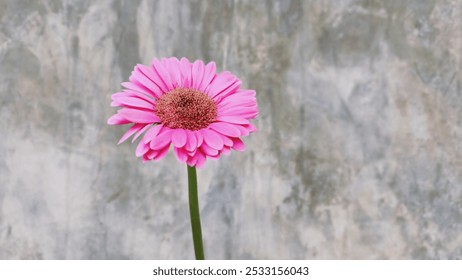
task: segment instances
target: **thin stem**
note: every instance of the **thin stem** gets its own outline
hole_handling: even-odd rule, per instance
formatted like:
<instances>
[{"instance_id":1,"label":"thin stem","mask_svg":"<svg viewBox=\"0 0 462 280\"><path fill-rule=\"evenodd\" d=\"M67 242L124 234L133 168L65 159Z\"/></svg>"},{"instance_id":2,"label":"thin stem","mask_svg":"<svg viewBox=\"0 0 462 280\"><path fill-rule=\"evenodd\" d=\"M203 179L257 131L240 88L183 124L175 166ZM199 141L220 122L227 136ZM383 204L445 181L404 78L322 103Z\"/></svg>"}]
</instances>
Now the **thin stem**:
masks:
<instances>
[{"instance_id":1,"label":"thin stem","mask_svg":"<svg viewBox=\"0 0 462 280\"><path fill-rule=\"evenodd\" d=\"M190 217L191 223L192 233L196 260L204 260L204 253L202 241L202 237L200 217L198 196L197 185L197 178L196 171L195 167L190 167L188 164L187 168L188 172L189 198Z\"/></svg>"}]
</instances>

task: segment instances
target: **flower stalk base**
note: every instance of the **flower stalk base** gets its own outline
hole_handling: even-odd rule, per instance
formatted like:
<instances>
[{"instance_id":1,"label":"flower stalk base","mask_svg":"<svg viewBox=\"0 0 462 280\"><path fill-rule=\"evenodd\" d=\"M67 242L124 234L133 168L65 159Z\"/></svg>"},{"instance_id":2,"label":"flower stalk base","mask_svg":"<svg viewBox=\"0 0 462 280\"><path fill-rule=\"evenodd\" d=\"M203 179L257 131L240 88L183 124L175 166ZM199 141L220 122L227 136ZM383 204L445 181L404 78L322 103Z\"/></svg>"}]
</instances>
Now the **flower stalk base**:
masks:
<instances>
[{"instance_id":1,"label":"flower stalk base","mask_svg":"<svg viewBox=\"0 0 462 280\"><path fill-rule=\"evenodd\" d=\"M197 186L197 182L196 167L187 166L188 175L189 197L189 202L190 216L192 232L193 241L196 260L204 260L204 253L202 240L202 236L200 216L198 196Z\"/></svg>"}]
</instances>

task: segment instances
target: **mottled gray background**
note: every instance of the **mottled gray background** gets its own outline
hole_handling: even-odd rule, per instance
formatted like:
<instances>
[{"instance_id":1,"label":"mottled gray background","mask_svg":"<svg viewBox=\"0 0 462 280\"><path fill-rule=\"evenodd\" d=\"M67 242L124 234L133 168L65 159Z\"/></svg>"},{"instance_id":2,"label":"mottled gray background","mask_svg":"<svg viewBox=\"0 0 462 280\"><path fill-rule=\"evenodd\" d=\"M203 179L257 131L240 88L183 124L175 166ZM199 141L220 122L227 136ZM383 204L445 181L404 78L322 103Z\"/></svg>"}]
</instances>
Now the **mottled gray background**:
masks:
<instances>
[{"instance_id":1,"label":"mottled gray background","mask_svg":"<svg viewBox=\"0 0 462 280\"><path fill-rule=\"evenodd\" d=\"M163 162L143 164L134 154L135 144L115 145L127 128L106 126L106 119L116 111L109 106L111 93L118 91L136 63L148 64L153 57L174 56L216 61L220 70L227 69L241 77L245 87L256 89L261 114L256 122L259 132L245 139L247 150L208 164L198 173L206 257L216 259L456 259L462 256L462 0L215 1L69 1L32 1L0 0L0 259L193 259L187 200L186 167L178 163L171 154Z\"/></svg>"}]
</instances>

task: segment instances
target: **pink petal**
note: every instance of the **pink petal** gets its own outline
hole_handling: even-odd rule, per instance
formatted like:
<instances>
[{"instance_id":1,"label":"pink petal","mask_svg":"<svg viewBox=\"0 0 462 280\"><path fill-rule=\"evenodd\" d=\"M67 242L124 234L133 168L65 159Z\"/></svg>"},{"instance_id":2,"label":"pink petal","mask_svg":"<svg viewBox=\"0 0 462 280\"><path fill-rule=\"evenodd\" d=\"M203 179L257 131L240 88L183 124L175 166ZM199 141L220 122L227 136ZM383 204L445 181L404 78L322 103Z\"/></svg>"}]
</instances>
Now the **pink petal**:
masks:
<instances>
[{"instance_id":1,"label":"pink petal","mask_svg":"<svg viewBox=\"0 0 462 280\"><path fill-rule=\"evenodd\" d=\"M159 124L152 127L151 128L145 135L142 140L144 143L148 143L152 141L160 132L163 127L163 125L161 124Z\"/></svg>"},{"instance_id":2,"label":"pink petal","mask_svg":"<svg viewBox=\"0 0 462 280\"><path fill-rule=\"evenodd\" d=\"M205 155L209 155L213 156L218 154L218 150L212 148L205 143L203 143L200 148L201 148L201 151L203 151Z\"/></svg>"},{"instance_id":3,"label":"pink petal","mask_svg":"<svg viewBox=\"0 0 462 280\"><path fill-rule=\"evenodd\" d=\"M255 105L256 103L256 97L255 99L256 92L253 90L244 90L234 87L230 88L228 88L225 93L223 93L215 98L214 99L215 102L221 106L226 103L230 101L239 105L239 106L243 106L248 104L251 105Z\"/></svg>"},{"instance_id":4,"label":"pink petal","mask_svg":"<svg viewBox=\"0 0 462 280\"><path fill-rule=\"evenodd\" d=\"M221 137L223 141L225 147L226 146L231 147L233 145L233 141L228 137L222 134Z\"/></svg>"},{"instance_id":5,"label":"pink petal","mask_svg":"<svg viewBox=\"0 0 462 280\"><path fill-rule=\"evenodd\" d=\"M114 101L124 105L141 108L150 109L154 109L154 105L153 104L148 102L145 100L135 97L117 97Z\"/></svg>"},{"instance_id":6,"label":"pink petal","mask_svg":"<svg viewBox=\"0 0 462 280\"><path fill-rule=\"evenodd\" d=\"M166 130L161 132L163 133L161 133L150 142L150 148L154 150L158 150L164 147L168 144L172 142L171 141L172 130L170 129Z\"/></svg>"},{"instance_id":7,"label":"pink petal","mask_svg":"<svg viewBox=\"0 0 462 280\"><path fill-rule=\"evenodd\" d=\"M198 147L197 143L197 139L192 131L186 130L185 130L187 137L186 146L185 144L185 149L188 151L194 151Z\"/></svg>"},{"instance_id":8,"label":"pink petal","mask_svg":"<svg viewBox=\"0 0 462 280\"><path fill-rule=\"evenodd\" d=\"M249 124L249 122L247 119L237 116L220 116L215 120L219 121L231 123L238 124Z\"/></svg>"},{"instance_id":9,"label":"pink petal","mask_svg":"<svg viewBox=\"0 0 462 280\"><path fill-rule=\"evenodd\" d=\"M142 162L143 164L148 162L149 161L149 157L148 159L147 154L144 154L142 157Z\"/></svg>"},{"instance_id":10,"label":"pink petal","mask_svg":"<svg viewBox=\"0 0 462 280\"><path fill-rule=\"evenodd\" d=\"M225 148L224 146L221 152L221 153L225 155L229 155L231 151L231 149L230 148L225 146Z\"/></svg>"},{"instance_id":11,"label":"pink petal","mask_svg":"<svg viewBox=\"0 0 462 280\"><path fill-rule=\"evenodd\" d=\"M171 80L174 87L178 87L182 85L182 80L179 60L175 57L172 57L162 61L167 70L170 75Z\"/></svg>"},{"instance_id":12,"label":"pink petal","mask_svg":"<svg viewBox=\"0 0 462 280\"><path fill-rule=\"evenodd\" d=\"M159 97L161 95L162 91L156 83L155 83L144 74L140 67L140 65L137 65L132 73L132 76L128 79L131 81L133 79L137 81L146 88L150 90L153 96Z\"/></svg>"},{"instance_id":13,"label":"pink petal","mask_svg":"<svg viewBox=\"0 0 462 280\"><path fill-rule=\"evenodd\" d=\"M198 151L196 155L197 160L195 166L198 168L202 168L206 161L206 158L204 154L199 150Z\"/></svg>"},{"instance_id":14,"label":"pink petal","mask_svg":"<svg viewBox=\"0 0 462 280\"><path fill-rule=\"evenodd\" d=\"M123 104L117 101L112 101L110 105L112 107L122 107L123 105Z\"/></svg>"},{"instance_id":15,"label":"pink petal","mask_svg":"<svg viewBox=\"0 0 462 280\"><path fill-rule=\"evenodd\" d=\"M257 111L253 110L255 111L239 112L240 113L232 112L228 113L225 115L223 116L238 116L247 119L255 119L257 117L258 113L258 111Z\"/></svg>"},{"instance_id":16,"label":"pink petal","mask_svg":"<svg viewBox=\"0 0 462 280\"><path fill-rule=\"evenodd\" d=\"M258 111L252 111L254 112L249 112L245 114L239 115L242 117L249 119L255 119L258 115Z\"/></svg>"},{"instance_id":17,"label":"pink petal","mask_svg":"<svg viewBox=\"0 0 462 280\"><path fill-rule=\"evenodd\" d=\"M223 146L223 141L219 134L211 129L206 128L201 130L202 135L206 144L212 148L216 149L217 150L221 150Z\"/></svg>"},{"instance_id":18,"label":"pink petal","mask_svg":"<svg viewBox=\"0 0 462 280\"><path fill-rule=\"evenodd\" d=\"M198 148L197 148L193 151L188 151L186 150L187 153L189 157L191 157L195 156L198 150Z\"/></svg>"},{"instance_id":19,"label":"pink petal","mask_svg":"<svg viewBox=\"0 0 462 280\"><path fill-rule=\"evenodd\" d=\"M197 147L201 146L203 142L203 137L200 131L194 131L194 136L195 134L197 142L196 145Z\"/></svg>"},{"instance_id":20,"label":"pink petal","mask_svg":"<svg viewBox=\"0 0 462 280\"><path fill-rule=\"evenodd\" d=\"M165 84L162 79L158 74L159 73L155 72L153 68L151 67L140 64L138 66L140 71L147 77L157 85L161 92L157 94L157 97L159 97L164 93L168 92L168 90Z\"/></svg>"},{"instance_id":21,"label":"pink petal","mask_svg":"<svg viewBox=\"0 0 462 280\"><path fill-rule=\"evenodd\" d=\"M137 76L142 76L142 74L134 71L132 71L132 73L130 77L129 78L129 82L130 82L135 86L144 92L146 93L144 94L151 97L155 97L156 96L152 90L136 78L134 77Z\"/></svg>"},{"instance_id":22,"label":"pink petal","mask_svg":"<svg viewBox=\"0 0 462 280\"><path fill-rule=\"evenodd\" d=\"M256 98L257 97L246 94L246 92L242 92L241 93L239 89L237 91L233 92L233 93L221 98L217 103L220 106L227 103L231 104L235 104L241 106L247 104L252 105L256 104Z\"/></svg>"},{"instance_id":23,"label":"pink petal","mask_svg":"<svg viewBox=\"0 0 462 280\"><path fill-rule=\"evenodd\" d=\"M171 90L175 88L176 88L175 80L173 79L169 63L169 59L167 58L162 58L161 61L161 63L165 72L165 76L166 75L164 82L165 81L169 89ZM159 69L155 69L158 70L159 72Z\"/></svg>"},{"instance_id":24,"label":"pink petal","mask_svg":"<svg viewBox=\"0 0 462 280\"><path fill-rule=\"evenodd\" d=\"M138 157L145 154L149 149L149 145L146 144L142 141L140 141L136 149L136 156Z\"/></svg>"},{"instance_id":25,"label":"pink petal","mask_svg":"<svg viewBox=\"0 0 462 280\"><path fill-rule=\"evenodd\" d=\"M251 123L247 124L249 125L244 125L244 129L245 128L250 132L256 132L257 130L257 128Z\"/></svg>"},{"instance_id":26,"label":"pink petal","mask_svg":"<svg viewBox=\"0 0 462 280\"><path fill-rule=\"evenodd\" d=\"M182 87L188 88L192 86L191 81L191 71L192 65L189 61L188 59L183 57L180 61L180 68L182 76Z\"/></svg>"},{"instance_id":27,"label":"pink petal","mask_svg":"<svg viewBox=\"0 0 462 280\"><path fill-rule=\"evenodd\" d=\"M244 97L238 97L234 98L234 94L230 96L217 102L217 108L222 108L243 107L253 107L257 105L256 100L253 96L248 98ZM230 98L233 97L232 99Z\"/></svg>"},{"instance_id":28,"label":"pink petal","mask_svg":"<svg viewBox=\"0 0 462 280\"><path fill-rule=\"evenodd\" d=\"M239 126L235 126L240 130L241 134L241 136L248 136L250 134L248 130L249 129L247 129L241 125L237 125Z\"/></svg>"},{"instance_id":29,"label":"pink petal","mask_svg":"<svg viewBox=\"0 0 462 280\"><path fill-rule=\"evenodd\" d=\"M220 157L220 153L219 153L216 155L211 156L213 155L206 155L206 157L212 160L218 160Z\"/></svg>"},{"instance_id":30,"label":"pink petal","mask_svg":"<svg viewBox=\"0 0 462 280\"><path fill-rule=\"evenodd\" d=\"M155 73L159 76L163 84L165 85L166 91L170 91L170 90L174 89L172 82L170 78L170 73L169 75L168 71L164 65L159 60L155 59L152 62L153 69Z\"/></svg>"},{"instance_id":31,"label":"pink petal","mask_svg":"<svg viewBox=\"0 0 462 280\"><path fill-rule=\"evenodd\" d=\"M154 160L154 161L158 161L165 157L167 155L170 145L168 145L163 148L155 155Z\"/></svg>"},{"instance_id":32,"label":"pink petal","mask_svg":"<svg viewBox=\"0 0 462 280\"><path fill-rule=\"evenodd\" d=\"M238 151L243 151L245 150L245 146L241 139L237 138L234 138L232 139L234 143L232 147L232 148Z\"/></svg>"},{"instance_id":33,"label":"pink petal","mask_svg":"<svg viewBox=\"0 0 462 280\"><path fill-rule=\"evenodd\" d=\"M154 112L150 112L142 110L126 108L125 108L118 111L120 115L121 116L126 119L132 122L137 123L151 123L160 122L160 119L156 116Z\"/></svg>"},{"instance_id":34,"label":"pink petal","mask_svg":"<svg viewBox=\"0 0 462 280\"><path fill-rule=\"evenodd\" d=\"M131 82L126 82L122 83L122 86L133 91L141 93L148 96L153 96L153 93L149 90L135 83L130 81Z\"/></svg>"},{"instance_id":35,"label":"pink petal","mask_svg":"<svg viewBox=\"0 0 462 280\"><path fill-rule=\"evenodd\" d=\"M150 150L144 155L147 159L152 160L159 152L159 150Z\"/></svg>"},{"instance_id":36,"label":"pink petal","mask_svg":"<svg viewBox=\"0 0 462 280\"><path fill-rule=\"evenodd\" d=\"M186 162L188 158L188 156L186 152L181 148L174 147L174 151L177 158L180 162Z\"/></svg>"},{"instance_id":37,"label":"pink petal","mask_svg":"<svg viewBox=\"0 0 462 280\"><path fill-rule=\"evenodd\" d=\"M255 90L247 89L239 89L235 94L242 96L247 96L254 97L256 96L256 92Z\"/></svg>"},{"instance_id":38,"label":"pink petal","mask_svg":"<svg viewBox=\"0 0 462 280\"><path fill-rule=\"evenodd\" d=\"M225 135L233 137L239 137L241 134L239 129L235 127L235 125L228 123L220 122L217 122L210 124L209 127L217 132L218 132Z\"/></svg>"},{"instance_id":39,"label":"pink petal","mask_svg":"<svg viewBox=\"0 0 462 280\"><path fill-rule=\"evenodd\" d=\"M209 62L205 67L203 79L199 86L198 85L198 90L203 92L210 83L214 78L216 74L216 66L214 62Z\"/></svg>"},{"instance_id":40,"label":"pink petal","mask_svg":"<svg viewBox=\"0 0 462 280\"><path fill-rule=\"evenodd\" d=\"M180 148L186 145L187 137L185 130L181 129L174 129L172 135L172 142L175 147Z\"/></svg>"},{"instance_id":41,"label":"pink petal","mask_svg":"<svg viewBox=\"0 0 462 280\"><path fill-rule=\"evenodd\" d=\"M221 116L239 116L245 118L247 118L247 116L253 116L255 117L258 113L258 109L255 105L254 107L231 107L220 109L219 108L217 114ZM253 117L248 117L251 118Z\"/></svg>"},{"instance_id":42,"label":"pink petal","mask_svg":"<svg viewBox=\"0 0 462 280\"><path fill-rule=\"evenodd\" d=\"M196 164L197 160L197 156L195 155L193 156L188 158L187 163L189 166L194 166Z\"/></svg>"},{"instance_id":43,"label":"pink petal","mask_svg":"<svg viewBox=\"0 0 462 280\"><path fill-rule=\"evenodd\" d=\"M143 128L145 126L142 124L134 124L122 137L119 141L118 144L120 144L130 137L132 135Z\"/></svg>"},{"instance_id":44,"label":"pink petal","mask_svg":"<svg viewBox=\"0 0 462 280\"><path fill-rule=\"evenodd\" d=\"M117 100L118 98L131 97L136 97L144 100L154 105L155 101L151 95L147 95L130 89L125 89L121 92L119 92L112 94L111 98L113 99L111 100Z\"/></svg>"},{"instance_id":45,"label":"pink petal","mask_svg":"<svg viewBox=\"0 0 462 280\"><path fill-rule=\"evenodd\" d=\"M115 114L108 119L107 123L110 125L119 125L128 124L132 122L128 120L119 114Z\"/></svg>"},{"instance_id":46,"label":"pink petal","mask_svg":"<svg viewBox=\"0 0 462 280\"><path fill-rule=\"evenodd\" d=\"M131 142L133 143L133 142L151 126L151 124L148 124L146 125L136 133Z\"/></svg>"},{"instance_id":47,"label":"pink petal","mask_svg":"<svg viewBox=\"0 0 462 280\"><path fill-rule=\"evenodd\" d=\"M237 81L224 90L219 94L214 97L213 100L217 103L218 103L224 98L228 96L233 95L240 86L241 84L240 80Z\"/></svg>"},{"instance_id":48,"label":"pink petal","mask_svg":"<svg viewBox=\"0 0 462 280\"><path fill-rule=\"evenodd\" d=\"M210 84L207 90L206 91L212 99L217 96L221 94L222 92L231 87L234 88L237 84L237 89L240 85L240 83L239 79L229 72L225 71L216 75L214 80Z\"/></svg>"},{"instance_id":49,"label":"pink petal","mask_svg":"<svg viewBox=\"0 0 462 280\"><path fill-rule=\"evenodd\" d=\"M193 63L192 68L192 87L195 89L199 90L199 86L201 85L204 75L205 66L204 65L203 61L199 60L197 60Z\"/></svg>"}]
</instances>

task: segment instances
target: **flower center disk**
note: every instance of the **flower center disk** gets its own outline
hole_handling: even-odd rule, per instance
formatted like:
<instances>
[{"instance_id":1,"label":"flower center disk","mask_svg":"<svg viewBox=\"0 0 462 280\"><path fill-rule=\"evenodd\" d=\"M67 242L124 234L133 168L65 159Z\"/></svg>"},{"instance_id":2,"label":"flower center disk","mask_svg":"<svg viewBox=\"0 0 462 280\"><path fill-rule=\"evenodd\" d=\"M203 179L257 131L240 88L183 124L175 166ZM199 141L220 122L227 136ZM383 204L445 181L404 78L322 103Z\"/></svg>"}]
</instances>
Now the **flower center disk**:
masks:
<instances>
[{"instance_id":1,"label":"flower center disk","mask_svg":"<svg viewBox=\"0 0 462 280\"><path fill-rule=\"evenodd\" d=\"M191 130L198 130L206 127L210 124L215 121L217 114L217 109L214 101L206 94L194 89L184 88L177 88L163 95L156 103L156 114L160 119L162 124L173 129L179 128Z\"/></svg>"}]
</instances>

